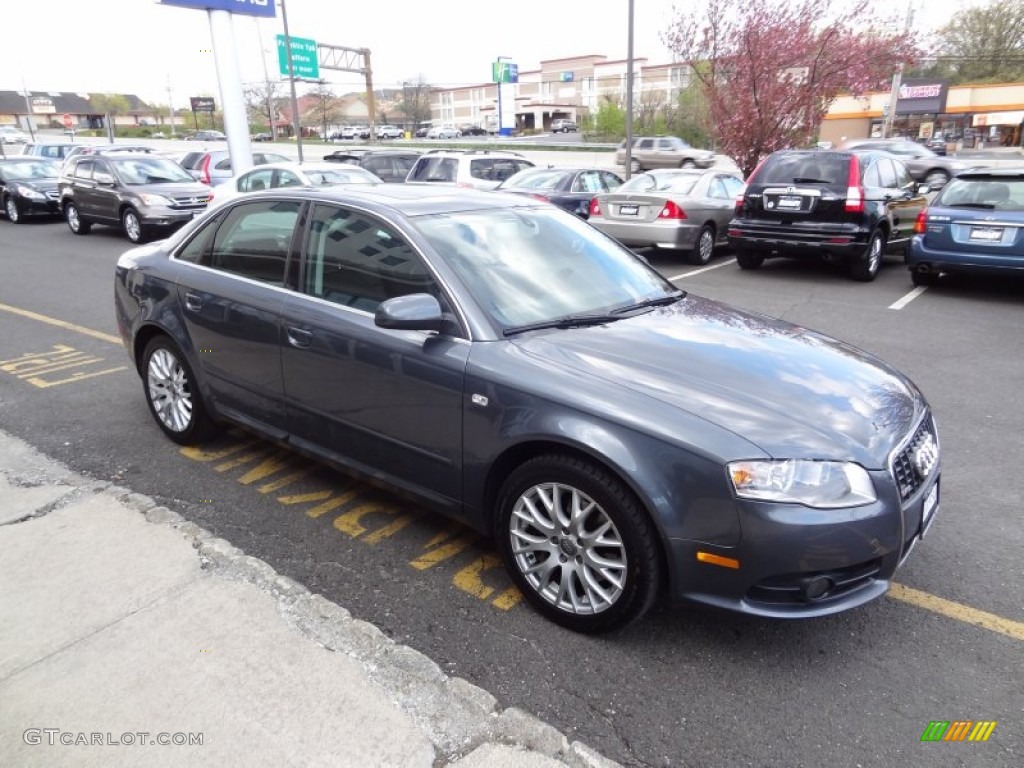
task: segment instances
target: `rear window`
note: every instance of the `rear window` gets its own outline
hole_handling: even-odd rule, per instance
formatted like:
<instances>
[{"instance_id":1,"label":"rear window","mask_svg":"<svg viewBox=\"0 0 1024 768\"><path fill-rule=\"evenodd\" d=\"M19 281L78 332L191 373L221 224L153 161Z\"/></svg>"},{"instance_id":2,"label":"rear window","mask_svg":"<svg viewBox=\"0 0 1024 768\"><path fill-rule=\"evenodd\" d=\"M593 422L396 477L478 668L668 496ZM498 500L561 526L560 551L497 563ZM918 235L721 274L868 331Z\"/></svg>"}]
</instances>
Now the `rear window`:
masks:
<instances>
[{"instance_id":1,"label":"rear window","mask_svg":"<svg viewBox=\"0 0 1024 768\"><path fill-rule=\"evenodd\" d=\"M819 184L830 187L847 188L850 158L848 154L821 152L813 153L781 153L769 156L754 177L750 179L750 183L771 185L776 184Z\"/></svg>"},{"instance_id":2,"label":"rear window","mask_svg":"<svg viewBox=\"0 0 1024 768\"><path fill-rule=\"evenodd\" d=\"M420 158L410 173L408 181L445 182L456 182L457 163L454 159L448 158L431 157L429 158Z\"/></svg>"},{"instance_id":3,"label":"rear window","mask_svg":"<svg viewBox=\"0 0 1024 768\"><path fill-rule=\"evenodd\" d=\"M955 177L943 189L933 205L993 210L1024 211L1024 177L970 176L968 177Z\"/></svg>"}]
</instances>

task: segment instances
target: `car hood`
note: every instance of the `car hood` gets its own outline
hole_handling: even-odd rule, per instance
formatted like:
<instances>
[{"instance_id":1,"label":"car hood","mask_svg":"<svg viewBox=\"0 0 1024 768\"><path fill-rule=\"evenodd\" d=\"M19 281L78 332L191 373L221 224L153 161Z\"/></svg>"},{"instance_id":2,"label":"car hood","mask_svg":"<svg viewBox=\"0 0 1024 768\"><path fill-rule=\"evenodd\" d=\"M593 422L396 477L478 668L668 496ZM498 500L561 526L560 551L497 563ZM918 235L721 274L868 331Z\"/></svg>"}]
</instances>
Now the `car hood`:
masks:
<instances>
[{"instance_id":1,"label":"car hood","mask_svg":"<svg viewBox=\"0 0 1024 768\"><path fill-rule=\"evenodd\" d=\"M126 190L136 194L150 194L173 198L195 197L202 198L208 198L211 192L211 187L199 182L173 182L155 184L133 185L125 187Z\"/></svg>"},{"instance_id":2,"label":"car hood","mask_svg":"<svg viewBox=\"0 0 1024 768\"><path fill-rule=\"evenodd\" d=\"M601 326L539 333L513 337L513 342L527 354L572 371L575 379L588 374L688 412L744 438L775 458L811 458L855 461L872 470L887 467L889 453L910 430L927 406L919 391L904 375L861 350L804 328L689 295L674 305ZM619 407L629 408L629 396L625 391Z\"/></svg>"}]
</instances>

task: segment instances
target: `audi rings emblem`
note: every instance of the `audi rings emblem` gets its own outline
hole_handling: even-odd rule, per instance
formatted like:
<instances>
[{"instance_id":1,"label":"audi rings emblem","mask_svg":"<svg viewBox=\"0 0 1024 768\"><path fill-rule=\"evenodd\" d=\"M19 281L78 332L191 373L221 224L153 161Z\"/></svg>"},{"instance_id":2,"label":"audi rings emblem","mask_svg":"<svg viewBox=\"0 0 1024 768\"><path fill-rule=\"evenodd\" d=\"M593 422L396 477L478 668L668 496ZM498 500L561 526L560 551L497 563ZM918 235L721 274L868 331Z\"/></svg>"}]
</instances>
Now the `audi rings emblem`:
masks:
<instances>
[{"instance_id":1,"label":"audi rings emblem","mask_svg":"<svg viewBox=\"0 0 1024 768\"><path fill-rule=\"evenodd\" d=\"M922 479L927 478L934 468L939 458L939 453L938 446L934 438L931 434L926 434L920 445L913 450L911 457L914 466L917 472Z\"/></svg>"}]
</instances>

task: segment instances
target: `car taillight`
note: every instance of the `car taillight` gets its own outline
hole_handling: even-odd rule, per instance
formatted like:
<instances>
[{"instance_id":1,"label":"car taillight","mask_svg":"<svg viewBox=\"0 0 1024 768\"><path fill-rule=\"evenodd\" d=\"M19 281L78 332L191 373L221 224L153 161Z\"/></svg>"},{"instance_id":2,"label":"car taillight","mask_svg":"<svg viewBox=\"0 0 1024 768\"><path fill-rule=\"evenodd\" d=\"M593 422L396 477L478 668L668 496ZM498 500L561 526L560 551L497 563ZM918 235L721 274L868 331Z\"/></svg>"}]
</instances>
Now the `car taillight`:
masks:
<instances>
[{"instance_id":1,"label":"car taillight","mask_svg":"<svg viewBox=\"0 0 1024 768\"><path fill-rule=\"evenodd\" d=\"M675 203L669 199L659 214L659 219L686 219L687 217L685 211Z\"/></svg>"},{"instance_id":2,"label":"car taillight","mask_svg":"<svg viewBox=\"0 0 1024 768\"><path fill-rule=\"evenodd\" d=\"M550 197L537 193L530 193L530 197L534 198L534 199L546 202L550 202Z\"/></svg>"},{"instance_id":3,"label":"car taillight","mask_svg":"<svg viewBox=\"0 0 1024 768\"><path fill-rule=\"evenodd\" d=\"M597 217L601 217L602 213L598 199L596 197L591 199L589 206L588 215L591 218Z\"/></svg>"},{"instance_id":4,"label":"car taillight","mask_svg":"<svg viewBox=\"0 0 1024 768\"><path fill-rule=\"evenodd\" d=\"M734 204L734 213L738 215L742 212L743 205L744 205L747 186L745 183L736 196Z\"/></svg>"},{"instance_id":5,"label":"car taillight","mask_svg":"<svg viewBox=\"0 0 1024 768\"><path fill-rule=\"evenodd\" d=\"M208 185L212 183L211 180L210 171L211 155L207 154L203 159L200 168L200 181Z\"/></svg>"},{"instance_id":6,"label":"car taillight","mask_svg":"<svg viewBox=\"0 0 1024 768\"><path fill-rule=\"evenodd\" d=\"M914 230L915 234L923 234L926 232L927 216L927 211L922 209L917 216L915 221Z\"/></svg>"},{"instance_id":7,"label":"car taillight","mask_svg":"<svg viewBox=\"0 0 1024 768\"><path fill-rule=\"evenodd\" d=\"M850 213L863 213L865 210L865 199L864 190L860 182L859 164L858 159L855 155L850 157L849 162L849 179L844 211Z\"/></svg>"}]
</instances>

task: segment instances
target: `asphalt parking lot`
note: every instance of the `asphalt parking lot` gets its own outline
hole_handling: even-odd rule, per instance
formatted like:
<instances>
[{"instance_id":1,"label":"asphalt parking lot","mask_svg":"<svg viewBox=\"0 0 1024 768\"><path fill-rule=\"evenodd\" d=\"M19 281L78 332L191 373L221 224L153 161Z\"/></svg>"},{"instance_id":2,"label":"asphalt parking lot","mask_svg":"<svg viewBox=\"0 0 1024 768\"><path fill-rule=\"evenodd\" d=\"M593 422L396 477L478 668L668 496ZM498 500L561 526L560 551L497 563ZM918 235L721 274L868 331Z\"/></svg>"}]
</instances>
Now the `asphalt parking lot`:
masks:
<instances>
[{"instance_id":1,"label":"asphalt parking lot","mask_svg":"<svg viewBox=\"0 0 1024 768\"><path fill-rule=\"evenodd\" d=\"M501 571L491 545L413 507L235 432L202 449L177 449L154 426L114 326L111 297L112 265L129 244L113 229L98 226L89 237L75 238L61 222L39 221L16 227L0 220L0 427L83 472L145 492L430 656L445 668L490 690L506 705L521 706L628 766L881 766L1019 766L1024 752L1024 688L1020 671L1024 636L1023 486L1015 470L1024 457L1024 416L1016 391L1024 380L1019 328L1024 307L1024 281L947 279L928 289L914 289L899 258L889 257L876 282L856 284L840 269L814 263L772 261L756 272L741 271L724 250L706 267L690 267L677 253L645 252L652 265L686 290L822 331L891 362L914 379L934 408L943 450L942 496L936 524L905 565L890 596L849 614L802 622L764 621L691 606L661 606L643 623L610 637L582 638L549 625L524 605ZM995 721L986 743L925 743L920 740L931 721ZM64 355L64 363L28 376L31 356Z\"/></svg>"}]
</instances>

